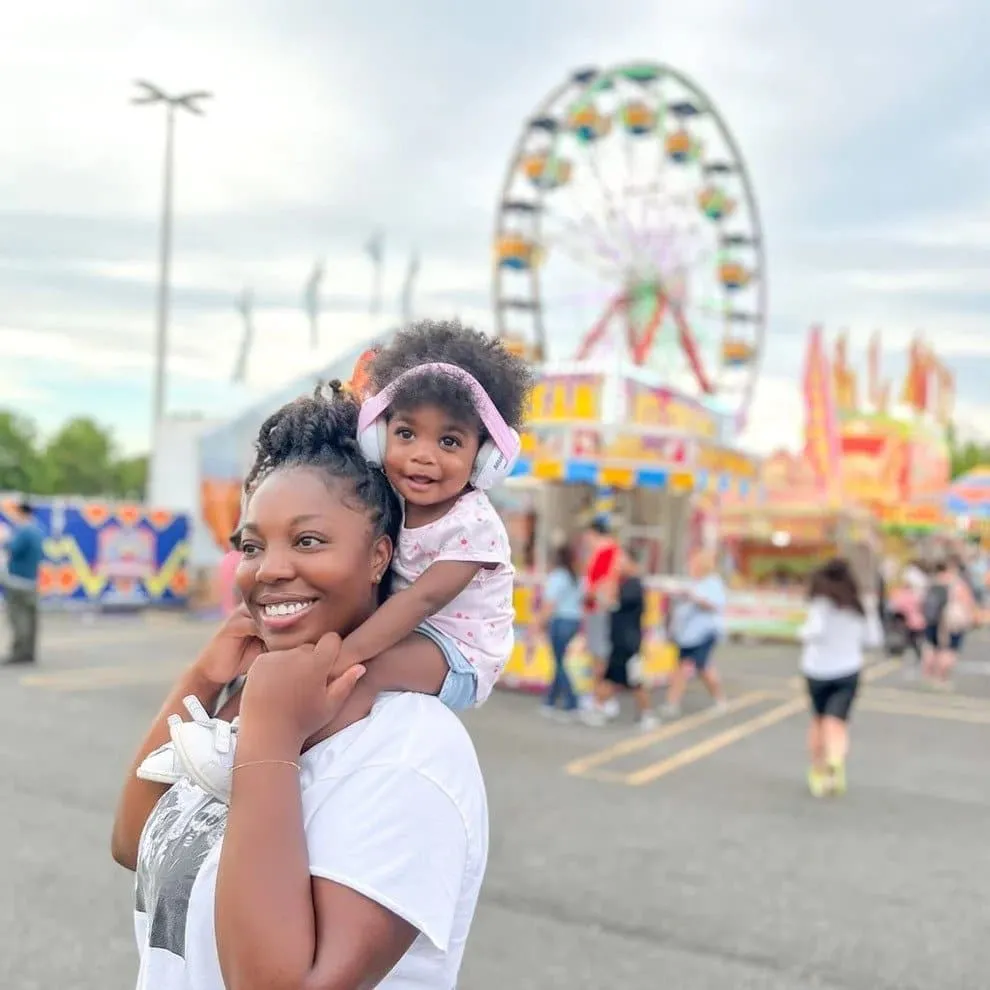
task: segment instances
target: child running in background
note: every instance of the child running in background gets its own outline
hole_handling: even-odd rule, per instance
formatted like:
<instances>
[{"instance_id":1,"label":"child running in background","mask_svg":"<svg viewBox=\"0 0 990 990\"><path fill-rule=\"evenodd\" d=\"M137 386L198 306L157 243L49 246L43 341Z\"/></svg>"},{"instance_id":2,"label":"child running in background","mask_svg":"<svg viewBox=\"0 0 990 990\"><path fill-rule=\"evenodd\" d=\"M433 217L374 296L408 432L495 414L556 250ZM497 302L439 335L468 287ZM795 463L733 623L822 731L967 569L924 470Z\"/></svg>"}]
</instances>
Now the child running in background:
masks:
<instances>
[{"instance_id":1,"label":"child running in background","mask_svg":"<svg viewBox=\"0 0 990 990\"><path fill-rule=\"evenodd\" d=\"M401 688L437 694L449 707L461 709L485 702L513 648L513 570L505 527L484 491L506 479L519 452L519 429L532 379L527 363L506 351L500 342L456 322L422 321L402 331L372 359L367 372L373 396L362 405L358 434L361 449L370 463L379 464L403 503L404 521L392 561L393 595L343 642L337 669L378 658L365 675L382 690Z\"/></svg>"},{"instance_id":2,"label":"child running in background","mask_svg":"<svg viewBox=\"0 0 990 990\"><path fill-rule=\"evenodd\" d=\"M808 786L813 796L820 797L828 793L844 793L846 786L846 763L849 747L848 722L858 688L864 647L879 647L882 641L882 630L877 616L868 616L849 564L844 559L833 559L813 575L809 591L810 602L806 621L799 634L803 645L801 669L806 679L812 710L808 741L811 763L808 773Z\"/></svg>"}]
</instances>

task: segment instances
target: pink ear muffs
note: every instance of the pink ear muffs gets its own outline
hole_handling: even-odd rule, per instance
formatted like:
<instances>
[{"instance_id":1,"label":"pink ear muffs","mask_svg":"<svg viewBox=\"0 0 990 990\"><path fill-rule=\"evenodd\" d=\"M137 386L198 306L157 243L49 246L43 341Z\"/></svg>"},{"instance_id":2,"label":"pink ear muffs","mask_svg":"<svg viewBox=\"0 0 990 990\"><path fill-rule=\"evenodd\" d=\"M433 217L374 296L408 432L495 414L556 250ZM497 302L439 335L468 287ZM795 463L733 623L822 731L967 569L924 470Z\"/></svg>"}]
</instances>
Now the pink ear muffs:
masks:
<instances>
[{"instance_id":1,"label":"pink ear muffs","mask_svg":"<svg viewBox=\"0 0 990 990\"><path fill-rule=\"evenodd\" d=\"M463 369L451 364L437 362L425 364L405 372L378 394L366 400L361 407L358 424L358 440L361 451L370 463L380 466L384 463L387 433L384 415L393 398L398 385L407 378L430 371L438 371L467 386L471 393L477 411L490 437L481 446L475 459L470 480L473 487L486 490L499 484L510 475L520 452L520 435L506 424L488 395L476 379Z\"/></svg>"}]
</instances>

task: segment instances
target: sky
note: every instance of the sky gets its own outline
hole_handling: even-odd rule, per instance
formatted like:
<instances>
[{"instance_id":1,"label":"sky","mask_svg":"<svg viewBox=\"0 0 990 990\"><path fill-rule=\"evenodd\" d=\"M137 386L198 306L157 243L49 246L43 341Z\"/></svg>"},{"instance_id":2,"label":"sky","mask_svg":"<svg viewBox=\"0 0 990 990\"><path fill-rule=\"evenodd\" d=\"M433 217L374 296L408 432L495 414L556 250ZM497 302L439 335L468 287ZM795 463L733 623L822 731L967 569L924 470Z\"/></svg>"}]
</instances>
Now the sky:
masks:
<instances>
[{"instance_id":1,"label":"sky","mask_svg":"<svg viewBox=\"0 0 990 990\"><path fill-rule=\"evenodd\" d=\"M214 94L202 118L182 114L177 126L172 320L170 325L168 411L224 418L394 322L409 256L422 255L415 300L416 315L451 316L491 328L491 238L499 189L523 122L573 69L643 59L667 63L696 80L717 104L743 151L760 206L767 246L768 327L746 443L760 452L799 444L802 413L798 386L806 332L812 323L849 331L854 357L861 360L871 332L882 329L886 370L897 378L911 337L920 330L958 375L957 417L965 430L990 434L990 336L984 328L990 311L990 62L990 25L976 0L838 0L828 5L728 0L588 2L584 0L504 0L496 4L441 0L178 0L155 7L116 0L43 0L5 12L0 92L0 405L32 416L48 432L69 416L86 413L111 426L123 452L140 452L149 443L164 110L130 105L134 79L145 78L172 92L207 89ZM234 301L246 286L254 290L257 341L243 385L230 383L242 328ZM312 351L300 297L315 258L326 258L321 344ZM385 234L384 313L368 315L373 270L363 248L378 228Z\"/></svg>"}]
</instances>

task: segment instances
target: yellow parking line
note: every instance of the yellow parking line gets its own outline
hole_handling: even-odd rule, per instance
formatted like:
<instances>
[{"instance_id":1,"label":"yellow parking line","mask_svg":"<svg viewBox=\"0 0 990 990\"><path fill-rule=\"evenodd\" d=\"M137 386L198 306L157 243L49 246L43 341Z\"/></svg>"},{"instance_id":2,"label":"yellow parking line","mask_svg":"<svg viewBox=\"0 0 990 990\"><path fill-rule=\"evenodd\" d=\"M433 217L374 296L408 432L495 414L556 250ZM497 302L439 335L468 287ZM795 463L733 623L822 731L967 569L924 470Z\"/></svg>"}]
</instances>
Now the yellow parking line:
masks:
<instances>
[{"instance_id":1,"label":"yellow parking line","mask_svg":"<svg viewBox=\"0 0 990 990\"><path fill-rule=\"evenodd\" d=\"M709 709L680 719L651 732L623 740L586 756L572 761L566 765L565 770L569 775L584 775L590 770L621 757L649 747L664 740L683 733L728 713L752 706L768 697L766 692L754 691L734 697L722 710Z\"/></svg>"},{"instance_id":2,"label":"yellow parking line","mask_svg":"<svg viewBox=\"0 0 990 990\"><path fill-rule=\"evenodd\" d=\"M47 674L34 674L23 676L19 682L21 686L66 691L96 690L131 684L158 683L171 680L182 668L183 664L164 662L154 662L144 666L111 666L67 669Z\"/></svg>"},{"instance_id":3,"label":"yellow parking line","mask_svg":"<svg viewBox=\"0 0 990 990\"><path fill-rule=\"evenodd\" d=\"M888 659L864 668L861 675L861 680L867 683L871 683L880 679L901 668L901 661L897 659Z\"/></svg>"},{"instance_id":4,"label":"yellow parking line","mask_svg":"<svg viewBox=\"0 0 990 990\"><path fill-rule=\"evenodd\" d=\"M630 786L640 786L654 781L680 768L702 759L763 729L789 718L806 708L805 698L797 698L778 706L761 715L728 729L697 744L680 751L672 756L627 775L623 782Z\"/></svg>"},{"instance_id":5,"label":"yellow parking line","mask_svg":"<svg viewBox=\"0 0 990 990\"><path fill-rule=\"evenodd\" d=\"M596 769L592 769L575 776L579 776L583 779L589 779L593 781L617 784L625 783L626 774L614 771Z\"/></svg>"},{"instance_id":6,"label":"yellow parking line","mask_svg":"<svg viewBox=\"0 0 990 990\"><path fill-rule=\"evenodd\" d=\"M940 708L963 708L990 712L990 698L975 697L970 695L945 694L931 693L920 690L901 689L890 687L871 687L862 697L871 701L876 700L894 703L903 703L911 705L934 706Z\"/></svg>"},{"instance_id":7,"label":"yellow parking line","mask_svg":"<svg viewBox=\"0 0 990 990\"><path fill-rule=\"evenodd\" d=\"M864 710L893 715L902 715L939 720L946 720L976 724L990 724L990 709L982 710L963 707L949 707L933 705L911 705L866 697L861 700L859 707Z\"/></svg>"},{"instance_id":8,"label":"yellow parking line","mask_svg":"<svg viewBox=\"0 0 990 990\"><path fill-rule=\"evenodd\" d=\"M803 694L786 701L765 713L710 737L671 756L625 775L596 771L602 765L647 748L709 722L721 715L751 707L763 701L780 697L780 691L756 690L732 698L721 712L707 710L666 725L655 731L621 741L589 755L572 761L565 766L565 771L572 776L587 776L610 781L620 781L630 786L639 786L656 780L675 770L704 758L757 732L806 710L807 702ZM865 684L876 682L902 666L898 659L886 659L864 669L860 678ZM803 678L793 678L788 682L794 686L803 686Z\"/></svg>"}]
</instances>

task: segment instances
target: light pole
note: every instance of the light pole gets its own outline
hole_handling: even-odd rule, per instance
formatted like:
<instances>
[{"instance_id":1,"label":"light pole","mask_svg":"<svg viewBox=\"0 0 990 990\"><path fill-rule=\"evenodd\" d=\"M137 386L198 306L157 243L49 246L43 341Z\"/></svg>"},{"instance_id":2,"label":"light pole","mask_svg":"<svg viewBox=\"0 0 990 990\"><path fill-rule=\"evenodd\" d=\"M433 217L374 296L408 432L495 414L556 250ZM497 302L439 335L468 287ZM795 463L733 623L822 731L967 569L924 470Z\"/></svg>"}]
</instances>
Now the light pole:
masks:
<instances>
[{"instance_id":1,"label":"light pole","mask_svg":"<svg viewBox=\"0 0 990 990\"><path fill-rule=\"evenodd\" d=\"M169 313L172 224L173 160L174 146L175 112L180 109L201 116L203 111L199 104L213 95L205 91L194 91L172 96L147 81L138 80L135 84L140 92L131 100L135 105L162 104L166 106L166 132L160 241L159 280L157 297L154 386L153 392L150 464L154 462L157 429L164 415L166 394L166 367Z\"/></svg>"}]
</instances>

